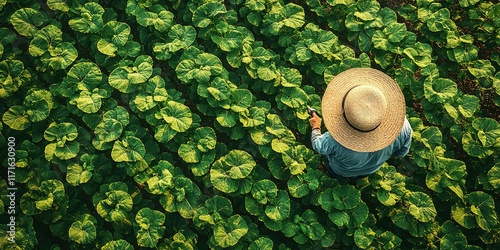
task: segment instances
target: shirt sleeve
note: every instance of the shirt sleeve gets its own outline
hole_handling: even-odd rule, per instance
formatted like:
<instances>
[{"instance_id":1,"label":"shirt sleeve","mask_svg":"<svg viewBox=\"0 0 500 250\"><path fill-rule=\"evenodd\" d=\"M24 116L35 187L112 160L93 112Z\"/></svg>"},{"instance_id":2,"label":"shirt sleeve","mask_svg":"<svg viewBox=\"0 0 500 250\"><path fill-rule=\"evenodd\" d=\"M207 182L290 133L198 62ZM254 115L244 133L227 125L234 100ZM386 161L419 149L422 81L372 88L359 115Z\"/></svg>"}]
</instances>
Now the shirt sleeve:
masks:
<instances>
[{"instance_id":1,"label":"shirt sleeve","mask_svg":"<svg viewBox=\"0 0 500 250\"><path fill-rule=\"evenodd\" d=\"M394 152L394 156L399 157L403 157L409 152L411 144L412 138L412 130L411 125L410 125L408 120L405 118L405 120L401 134L402 136L403 143L401 147L401 148Z\"/></svg>"},{"instance_id":2,"label":"shirt sleeve","mask_svg":"<svg viewBox=\"0 0 500 250\"><path fill-rule=\"evenodd\" d=\"M313 129L311 135L311 140L312 146L315 151L321 155L327 155L332 153L334 149L334 146L331 139L331 135L327 132L323 134L322 135L320 129Z\"/></svg>"}]
</instances>

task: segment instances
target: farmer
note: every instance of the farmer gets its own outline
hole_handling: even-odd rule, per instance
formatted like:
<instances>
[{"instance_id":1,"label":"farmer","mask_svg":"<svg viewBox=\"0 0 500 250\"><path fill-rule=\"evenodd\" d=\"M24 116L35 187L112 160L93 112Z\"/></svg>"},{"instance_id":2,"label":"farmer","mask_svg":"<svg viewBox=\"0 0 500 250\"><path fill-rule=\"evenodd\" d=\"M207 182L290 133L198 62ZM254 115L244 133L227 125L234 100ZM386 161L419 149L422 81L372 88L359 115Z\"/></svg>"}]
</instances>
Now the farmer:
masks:
<instances>
[{"instance_id":1,"label":"farmer","mask_svg":"<svg viewBox=\"0 0 500 250\"><path fill-rule=\"evenodd\" d=\"M353 68L338 74L328 85L322 99L322 114L327 132L321 134L321 119L315 112L309 121L312 128L311 140L313 149L326 159L326 167L329 176L337 178L344 177L351 181L367 176L377 171L385 161L392 156L403 157L408 153L411 143L412 131L411 127L405 116L406 107L404 97L397 83L383 72L369 68Z\"/></svg>"}]
</instances>

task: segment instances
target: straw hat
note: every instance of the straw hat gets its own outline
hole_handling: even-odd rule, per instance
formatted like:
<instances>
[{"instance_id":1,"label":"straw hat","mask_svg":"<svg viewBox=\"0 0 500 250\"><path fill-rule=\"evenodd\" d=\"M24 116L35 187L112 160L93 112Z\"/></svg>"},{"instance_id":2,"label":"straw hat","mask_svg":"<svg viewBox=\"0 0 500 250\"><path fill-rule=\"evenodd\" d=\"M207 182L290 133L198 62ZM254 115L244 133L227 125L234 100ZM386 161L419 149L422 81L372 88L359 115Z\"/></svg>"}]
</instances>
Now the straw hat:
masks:
<instances>
[{"instance_id":1,"label":"straw hat","mask_svg":"<svg viewBox=\"0 0 500 250\"><path fill-rule=\"evenodd\" d=\"M393 79L381 71L369 68L353 68L336 75L328 85L322 99L322 110L324 123L327 129L335 140L345 147L358 152L373 152L384 148L390 145L400 133L404 122L406 105L403 94L398 85Z\"/></svg>"}]
</instances>

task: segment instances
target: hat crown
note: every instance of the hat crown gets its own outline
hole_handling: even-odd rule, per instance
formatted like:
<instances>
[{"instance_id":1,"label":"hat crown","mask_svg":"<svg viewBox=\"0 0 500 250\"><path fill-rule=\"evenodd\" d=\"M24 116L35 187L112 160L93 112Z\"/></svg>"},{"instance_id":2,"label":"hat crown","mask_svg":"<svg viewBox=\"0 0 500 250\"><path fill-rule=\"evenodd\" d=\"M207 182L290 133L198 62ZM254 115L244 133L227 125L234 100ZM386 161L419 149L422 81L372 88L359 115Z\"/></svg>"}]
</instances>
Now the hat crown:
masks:
<instances>
[{"instance_id":1,"label":"hat crown","mask_svg":"<svg viewBox=\"0 0 500 250\"><path fill-rule=\"evenodd\" d=\"M343 105L343 112L346 120L349 125L359 131L366 132L376 129L381 123L384 118L387 108L387 102L386 98L381 90L371 85L359 85L354 87L345 94Z\"/></svg>"}]
</instances>

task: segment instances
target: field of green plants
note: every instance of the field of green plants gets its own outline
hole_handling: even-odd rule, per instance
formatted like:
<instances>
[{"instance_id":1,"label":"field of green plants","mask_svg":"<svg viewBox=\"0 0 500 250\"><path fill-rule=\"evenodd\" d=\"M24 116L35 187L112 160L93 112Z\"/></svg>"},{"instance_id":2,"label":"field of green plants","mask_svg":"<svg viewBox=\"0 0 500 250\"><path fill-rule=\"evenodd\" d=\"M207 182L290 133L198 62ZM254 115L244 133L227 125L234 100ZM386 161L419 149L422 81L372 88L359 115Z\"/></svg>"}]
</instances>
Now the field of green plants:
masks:
<instances>
[{"instance_id":1,"label":"field of green plants","mask_svg":"<svg viewBox=\"0 0 500 250\"><path fill-rule=\"evenodd\" d=\"M1 156L0 249L222 249L500 249L500 5L497 1L463 0L225 0L0 0L0 152ZM414 131L412 147L407 157L390 159L379 171L355 183L329 178L321 166L321 158L311 149L307 105L320 109L321 97L329 81L340 72L353 67L370 67L382 70L398 82L406 98L408 119Z\"/></svg>"}]
</instances>

